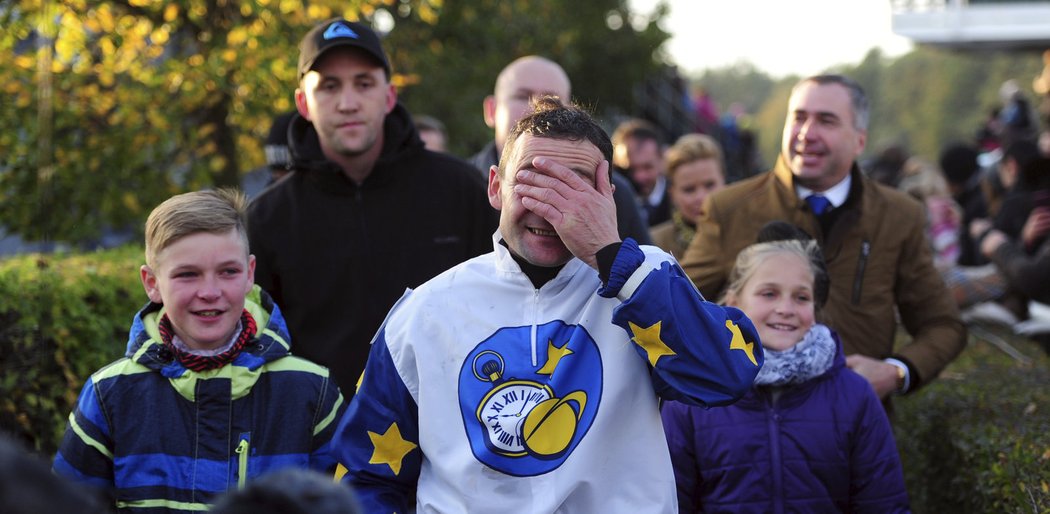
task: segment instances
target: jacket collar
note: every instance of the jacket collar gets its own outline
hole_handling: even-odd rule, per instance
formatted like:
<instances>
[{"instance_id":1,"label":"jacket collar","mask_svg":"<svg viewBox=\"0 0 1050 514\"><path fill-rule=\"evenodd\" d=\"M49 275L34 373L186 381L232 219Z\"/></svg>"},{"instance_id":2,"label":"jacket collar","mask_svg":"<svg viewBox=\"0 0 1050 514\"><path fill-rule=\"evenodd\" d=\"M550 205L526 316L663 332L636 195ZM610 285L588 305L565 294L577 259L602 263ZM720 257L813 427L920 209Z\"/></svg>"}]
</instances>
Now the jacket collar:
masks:
<instances>
[{"instance_id":1,"label":"jacket collar","mask_svg":"<svg viewBox=\"0 0 1050 514\"><path fill-rule=\"evenodd\" d=\"M424 151L422 142L407 110L398 102L394 108L384 119L384 128L383 147L379 157L374 165L372 173L365 179L365 184L383 182L389 180L391 174L396 172L395 162L412 156ZM344 177L341 168L326 158L321 149L318 134L312 123L297 113L292 119L289 129L289 150L293 168L298 171L331 176Z\"/></svg>"},{"instance_id":2,"label":"jacket collar","mask_svg":"<svg viewBox=\"0 0 1050 514\"><path fill-rule=\"evenodd\" d=\"M527 284L530 289L535 289L531 281L522 270L520 266L515 260L507 247L501 244L502 236L498 228L493 235L493 242L496 270L502 273L512 276L514 281ZM583 267L587 267L586 263L574 257L566 263L555 277L543 285L540 289L556 288L561 287L569 281Z\"/></svg>"},{"instance_id":3,"label":"jacket collar","mask_svg":"<svg viewBox=\"0 0 1050 514\"><path fill-rule=\"evenodd\" d=\"M258 332L242 353L228 366L241 366L254 370L266 363L290 354L290 338L284 318L280 310L270 297L257 286L253 286L245 300L245 307L256 321ZM170 378L181 376L190 372L179 363L164 346L158 328L159 321L164 313L163 305L150 302L135 316L129 335L125 356L129 359L152 370L159 371Z\"/></svg>"},{"instance_id":4,"label":"jacket collar","mask_svg":"<svg viewBox=\"0 0 1050 514\"><path fill-rule=\"evenodd\" d=\"M775 179L779 186L778 191L786 205L790 206L794 210L806 209L806 202L795 193L794 175L782 155L780 155L772 172ZM857 163L853 162L850 172L851 180L850 191L845 203L841 207L853 205L861 198L863 190L863 176Z\"/></svg>"}]
</instances>

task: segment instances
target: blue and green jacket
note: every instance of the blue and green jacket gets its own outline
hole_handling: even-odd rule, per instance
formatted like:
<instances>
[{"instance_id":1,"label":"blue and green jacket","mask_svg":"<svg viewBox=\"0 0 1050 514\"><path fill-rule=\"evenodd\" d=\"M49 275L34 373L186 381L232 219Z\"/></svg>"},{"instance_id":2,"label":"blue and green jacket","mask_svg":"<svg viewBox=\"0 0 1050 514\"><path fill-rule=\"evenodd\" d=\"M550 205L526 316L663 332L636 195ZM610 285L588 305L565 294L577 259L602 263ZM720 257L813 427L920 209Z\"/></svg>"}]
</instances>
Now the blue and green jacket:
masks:
<instances>
[{"instance_id":1,"label":"blue and green jacket","mask_svg":"<svg viewBox=\"0 0 1050 514\"><path fill-rule=\"evenodd\" d=\"M290 354L289 335L282 314L271 298L256 286L249 294L245 305L261 329L234 361L218 369L196 372L183 367L162 344L157 325L163 313L163 305L150 303L137 314L131 328L125 357L95 372L84 385L53 464L56 474L108 490L121 512L202 512L216 495L270 471L294 466L330 472L336 463L330 452L330 441L344 406L342 397L325 368Z\"/></svg>"}]
</instances>

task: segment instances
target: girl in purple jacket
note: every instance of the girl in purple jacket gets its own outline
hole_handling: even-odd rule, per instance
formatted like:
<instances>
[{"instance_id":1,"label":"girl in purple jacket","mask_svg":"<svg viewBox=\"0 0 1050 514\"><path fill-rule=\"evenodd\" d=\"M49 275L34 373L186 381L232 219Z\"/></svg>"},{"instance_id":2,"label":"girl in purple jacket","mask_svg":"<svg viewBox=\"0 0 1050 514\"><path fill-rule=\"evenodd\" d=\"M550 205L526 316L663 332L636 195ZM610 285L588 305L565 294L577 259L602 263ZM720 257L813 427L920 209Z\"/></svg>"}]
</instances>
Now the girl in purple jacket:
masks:
<instances>
[{"instance_id":1,"label":"girl in purple jacket","mask_svg":"<svg viewBox=\"0 0 1050 514\"><path fill-rule=\"evenodd\" d=\"M750 392L732 406L704 409L670 401L663 406L662 414L677 483L680 512L778 513L783 512L870 512L874 513L909 512L909 505L899 458L888 417L868 381L847 368L838 336L827 327L815 322L816 310L827 297L828 280L820 252L815 242L792 239L753 244L738 255L723 302L741 308L756 325L767 358Z\"/></svg>"}]
</instances>

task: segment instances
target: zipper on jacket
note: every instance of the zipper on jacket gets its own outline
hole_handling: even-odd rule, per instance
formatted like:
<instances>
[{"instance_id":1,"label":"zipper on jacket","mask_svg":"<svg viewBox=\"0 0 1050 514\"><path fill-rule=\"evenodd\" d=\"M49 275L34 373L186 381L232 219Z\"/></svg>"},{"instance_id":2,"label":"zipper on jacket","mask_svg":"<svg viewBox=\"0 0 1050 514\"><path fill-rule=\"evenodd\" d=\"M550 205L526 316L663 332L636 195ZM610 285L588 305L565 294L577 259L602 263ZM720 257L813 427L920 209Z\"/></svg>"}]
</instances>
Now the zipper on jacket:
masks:
<instances>
[{"instance_id":1,"label":"zipper on jacket","mask_svg":"<svg viewBox=\"0 0 1050 514\"><path fill-rule=\"evenodd\" d=\"M240 441L235 451L238 455L238 476L237 480L239 489L244 488L247 479L249 451L250 447L250 433L242 433L240 436Z\"/></svg>"},{"instance_id":2,"label":"zipper on jacket","mask_svg":"<svg viewBox=\"0 0 1050 514\"><path fill-rule=\"evenodd\" d=\"M532 301L530 340L531 344L531 363L533 367L538 366L537 341L537 337L539 317L540 293L540 289L535 289Z\"/></svg>"},{"instance_id":3,"label":"zipper on jacket","mask_svg":"<svg viewBox=\"0 0 1050 514\"><path fill-rule=\"evenodd\" d=\"M870 254L871 247L869 240L863 240L861 244L861 250L859 258L853 286L852 299L852 303L855 305L859 305L861 299L863 276L865 272L867 262Z\"/></svg>"},{"instance_id":4,"label":"zipper on jacket","mask_svg":"<svg viewBox=\"0 0 1050 514\"><path fill-rule=\"evenodd\" d=\"M780 415L777 408L777 402L778 396L772 388L765 392L768 411L768 424L770 448L771 468L773 475L773 507L775 513L783 512L784 495L783 484L783 466L780 441Z\"/></svg>"}]
</instances>

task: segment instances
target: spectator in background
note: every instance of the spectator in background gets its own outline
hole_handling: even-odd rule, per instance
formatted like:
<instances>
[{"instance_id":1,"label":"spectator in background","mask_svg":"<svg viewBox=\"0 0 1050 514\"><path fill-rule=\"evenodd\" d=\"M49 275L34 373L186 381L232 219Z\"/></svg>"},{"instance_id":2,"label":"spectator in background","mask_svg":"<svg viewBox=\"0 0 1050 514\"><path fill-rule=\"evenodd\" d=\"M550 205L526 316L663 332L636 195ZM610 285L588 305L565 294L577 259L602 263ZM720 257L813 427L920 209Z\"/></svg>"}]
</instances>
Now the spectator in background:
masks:
<instances>
[{"instance_id":1,"label":"spectator in background","mask_svg":"<svg viewBox=\"0 0 1050 514\"><path fill-rule=\"evenodd\" d=\"M431 116L425 115L417 115L413 117L417 131L424 144L424 147L435 152L447 152L447 133L444 124L439 120Z\"/></svg>"},{"instance_id":2,"label":"spectator in background","mask_svg":"<svg viewBox=\"0 0 1050 514\"><path fill-rule=\"evenodd\" d=\"M364 513L351 487L334 482L330 476L304 469L288 469L268 474L252 481L243 489L229 492L220 498L209 512L211 514L357 514Z\"/></svg>"},{"instance_id":3,"label":"spectator in background","mask_svg":"<svg viewBox=\"0 0 1050 514\"><path fill-rule=\"evenodd\" d=\"M507 65L497 77L493 94L484 98L483 105L484 118L487 125L494 130L494 139L470 159L487 184L491 166L498 164L506 138L517 122L529 109L532 101L543 96L556 96L563 102L571 101L571 84L567 75L560 65L544 57L532 55L518 58ZM615 189L614 196L618 229L621 239L633 238L641 244L650 244L648 228L643 219L644 214L635 198L631 184L625 177L614 173L612 178Z\"/></svg>"},{"instance_id":4,"label":"spectator in background","mask_svg":"<svg viewBox=\"0 0 1050 514\"><path fill-rule=\"evenodd\" d=\"M855 162L867 142L868 101L862 87L850 78L840 75L822 75L805 78L796 84L789 99L780 158L772 171L730 185L709 197L695 237L681 263L705 297L716 298L722 293L737 253L751 243L765 223L781 219L802 228L817 239L825 253L832 287L827 308L829 326L841 334L849 367L869 380L880 397L913 391L931 381L966 346L966 330L934 264L925 235L925 215L921 205L904 193L886 187L863 175ZM895 348L898 314L912 341Z\"/></svg>"},{"instance_id":5,"label":"spectator in background","mask_svg":"<svg viewBox=\"0 0 1050 514\"><path fill-rule=\"evenodd\" d=\"M644 211L646 224L651 227L670 219L671 206L667 183L666 171L663 153L664 149L663 137L657 127L650 122L640 119L631 119L620 124L613 133L612 140L614 146L613 163L617 172L622 173L630 180L637 197Z\"/></svg>"},{"instance_id":6,"label":"spectator in background","mask_svg":"<svg viewBox=\"0 0 1050 514\"><path fill-rule=\"evenodd\" d=\"M980 152L983 153L993 152L1001 147L1000 138L1002 131L1002 127L1000 119L1001 106L996 105L989 108L987 117L977 131L975 138Z\"/></svg>"},{"instance_id":7,"label":"spectator in background","mask_svg":"<svg viewBox=\"0 0 1050 514\"><path fill-rule=\"evenodd\" d=\"M793 239L762 242L749 246L737 256L723 304L740 308L757 326L766 359L750 392L734 404L710 410L671 401L663 403L662 414L676 479L680 512L800 512L901 513L910 511L900 460L887 414L867 381L846 367L845 356L837 334L816 320L827 294L827 272L817 244L802 234Z\"/></svg>"},{"instance_id":8,"label":"spectator in background","mask_svg":"<svg viewBox=\"0 0 1050 514\"><path fill-rule=\"evenodd\" d=\"M870 178L886 186L896 188L900 182L902 170L909 157L909 152L903 143L892 142L883 145L874 158L864 164L863 169Z\"/></svg>"},{"instance_id":9,"label":"spectator in background","mask_svg":"<svg viewBox=\"0 0 1050 514\"><path fill-rule=\"evenodd\" d=\"M968 143L956 142L946 145L939 155L940 167L947 181L952 198L962 211L961 225L958 239L959 253L957 264L964 266L976 266L986 262L980 257L979 252L969 233L970 227L974 220L988 217L988 211L984 192L981 182L981 176L977 149Z\"/></svg>"},{"instance_id":10,"label":"spectator in background","mask_svg":"<svg viewBox=\"0 0 1050 514\"><path fill-rule=\"evenodd\" d=\"M1001 129L1000 142L1004 147L1020 140L1035 141L1038 133L1035 117L1031 106L1016 80L1010 79L1003 83L999 92L1003 106L999 114L999 125Z\"/></svg>"},{"instance_id":11,"label":"spectator in background","mask_svg":"<svg viewBox=\"0 0 1050 514\"><path fill-rule=\"evenodd\" d=\"M716 137L719 132L719 119L718 106L706 89L701 87L696 90L695 98L693 102L695 111L696 121L696 132L705 134Z\"/></svg>"},{"instance_id":12,"label":"spectator in background","mask_svg":"<svg viewBox=\"0 0 1050 514\"><path fill-rule=\"evenodd\" d=\"M1037 206L1030 212L1019 238L1011 239L1001 231L993 229L983 239L981 245L982 252L995 263L1000 272L1004 275L1011 290L1022 293L1026 298L1050 304L1050 238L1046 237L1050 234L1050 185L1037 195ZM1050 162L1041 157L1039 165L1047 168L1050 174Z\"/></svg>"},{"instance_id":13,"label":"spectator in background","mask_svg":"<svg viewBox=\"0 0 1050 514\"><path fill-rule=\"evenodd\" d=\"M695 234L697 221L703 212L703 204L708 195L724 187L725 183L723 155L717 141L712 137L701 134L688 134L683 136L666 151L670 197L673 208L671 219L651 228L650 232L655 245L671 254L677 259L681 259Z\"/></svg>"},{"instance_id":14,"label":"spectator in background","mask_svg":"<svg viewBox=\"0 0 1050 514\"><path fill-rule=\"evenodd\" d=\"M264 144L264 150L266 162L265 166L252 171L245 175L241 184L241 189L249 199L254 198L264 189L288 174L290 170L290 158L288 146L288 129L292 119L297 114L293 111L276 116L272 123L267 137Z\"/></svg>"},{"instance_id":15,"label":"spectator in background","mask_svg":"<svg viewBox=\"0 0 1050 514\"><path fill-rule=\"evenodd\" d=\"M1028 140L1021 140L1010 143L1004 148L1002 157L997 165L997 176L1005 192L1001 205L993 218L993 225L1012 239L1018 237L1033 207L1032 202L1032 195L1039 181L1035 177L1023 178L1025 168L1042 156L1036 143Z\"/></svg>"},{"instance_id":16,"label":"spectator in background","mask_svg":"<svg viewBox=\"0 0 1050 514\"><path fill-rule=\"evenodd\" d=\"M407 110L398 103L396 89L390 82L390 65L376 33L363 24L336 19L317 24L301 41L298 69L299 83L295 93L298 114L292 121L289 141L293 172L254 200L250 209L249 238L257 259L256 282L270 292L283 309L299 355L329 367L344 395L351 395L367 359L369 344L385 315L406 288L415 287L452 266L489 249L496 219L475 171L469 164L453 156L425 150Z\"/></svg>"},{"instance_id":17,"label":"spectator in background","mask_svg":"<svg viewBox=\"0 0 1050 514\"><path fill-rule=\"evenodd\" d=\"M962 229L962 214L961 209L952 198L947 181L939 169L932 164L918 157L911 157L904 163L898 189L913 196L924 205L926 213L926 233L933 255L934 265L940 270L956 266L960 253L959 239Z\"/></svg>"},{"instance_id":18,"label":"spectator in background","mask_svg":"<svg viewBox=\"0 0 1050 514\"><path fill-rule=\"evenodd\" d=\"M1050 158L1036 157L1025 163L1017 189L1026 193L1014 202L1021 205L1016 211L1026 213L1021 228L1014 233L1005 230L997 223L993 225L984 220L974 223L973 236L979 243L981 252L995 263L996 269L1007 285L1007 290L1000 302L1016 320L1026 319L1028 300L1033 299L1043 303L1050 303L1050 247L1047 243L1047 235L1050 230Z\"/></svg>"}]
</instances>

